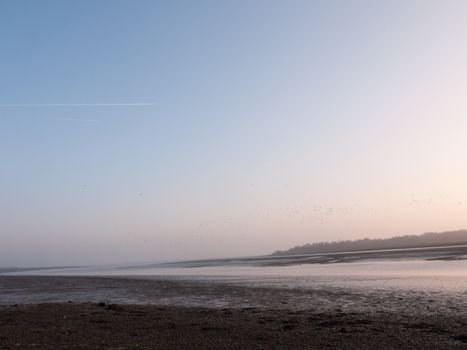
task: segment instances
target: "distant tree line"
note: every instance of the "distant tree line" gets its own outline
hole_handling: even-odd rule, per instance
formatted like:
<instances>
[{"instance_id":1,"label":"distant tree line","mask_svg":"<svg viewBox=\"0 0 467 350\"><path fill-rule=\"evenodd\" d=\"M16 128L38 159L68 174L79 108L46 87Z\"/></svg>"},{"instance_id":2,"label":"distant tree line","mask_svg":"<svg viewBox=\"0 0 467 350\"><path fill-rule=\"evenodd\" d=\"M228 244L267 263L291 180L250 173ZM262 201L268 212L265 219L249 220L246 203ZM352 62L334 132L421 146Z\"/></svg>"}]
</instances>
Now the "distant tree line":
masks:
<instances>
[{"instance_id":1,"label":"distant tree line","mask_svg":"<svg viewBox=\"0 0 467 350\"><path fill-rule=\"evenodd\" d=\"M452 231L439 233L425 233L421 235L408 235L382 239L365 239L315 243L298 246L283 251L279 250L271 255L295 255L302 254L325 253L345 251L373 250L384 249L410 248L463 244L467 244L467 230Z\"/></svg>"}]
</instances>

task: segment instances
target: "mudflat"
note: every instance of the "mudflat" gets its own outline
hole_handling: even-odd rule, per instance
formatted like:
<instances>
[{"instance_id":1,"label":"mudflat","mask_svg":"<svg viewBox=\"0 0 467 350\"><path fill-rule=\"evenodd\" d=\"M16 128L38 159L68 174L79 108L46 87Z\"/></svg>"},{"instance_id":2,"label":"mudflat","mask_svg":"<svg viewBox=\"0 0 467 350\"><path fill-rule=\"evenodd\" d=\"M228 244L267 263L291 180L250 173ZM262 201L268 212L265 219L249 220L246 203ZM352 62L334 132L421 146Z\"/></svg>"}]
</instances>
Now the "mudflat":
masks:
<instances>
[{"instance_id":1,"label":"mudflat","mask_svg":"<svg viewBox=\"0 0 467 350\"><path fill-rule=\"evenodd\" d=\"M423 317L390 313L380 313L376 314L343 312L316 313L310 310L291 311L250 308L236 309L191 308L181 307L162 307L151 305L123 305L111 304L71 303L10 306L0 309L0 343L2 349L187 349L455 349L467 349L467 317L427 315Z\"/></svg>"},{"instance_id":2,"label":"mudflat","mask_svg":"<svg viewBox=\"0 0 467 350\"><path fill-rule=\"evenodd\" d=\"M198 283L128 278L74 277L4 277L0 281L0 349L237 349L467 349L467 318L463 296L452 299L448 296L425 293L399 293L392 291L362 292L336 289L294 290L275 288L253 288L212 283ZM226 305L203 303L209 299L234 299L236 294L242 302ZM181 306L176 302L192 294L200 306ZM20 295L22 302L13 304L16 296ZM44 302L45 296L56 299ZM175 298L168 301L170 294Z\"/></svg>"}]
</instances>

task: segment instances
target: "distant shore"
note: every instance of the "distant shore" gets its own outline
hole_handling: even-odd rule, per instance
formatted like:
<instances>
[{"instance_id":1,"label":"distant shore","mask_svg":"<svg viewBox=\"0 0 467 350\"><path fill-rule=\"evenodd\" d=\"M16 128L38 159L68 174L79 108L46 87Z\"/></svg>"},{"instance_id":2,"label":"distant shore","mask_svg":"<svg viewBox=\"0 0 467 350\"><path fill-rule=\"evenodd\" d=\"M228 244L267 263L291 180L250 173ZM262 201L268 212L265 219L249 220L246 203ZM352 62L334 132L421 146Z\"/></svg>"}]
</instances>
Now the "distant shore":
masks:
<instances>
[{"instance_id":1,"label":"distant shore","mask_svg":"<svg viewBox=\"0 0 467 350\"><path fill-rule=\"evenodd\" d=\"M132 268L151 267L194 267L217 266L285 266L305 264L325 264L334 263L355 262L369 260L389 260L412 259L437 260L467 260L467 245L463 244L458 244L454 245L428 246L405 248L384 249L356 251L349 251L318 253L289 255L271 255L252 257L211 259L184 261L168 263L141 265L121 268L131 270Z\"/></svg>"},{"instance_id":2,"label":"distant shore","mask_svg":"<svg viewBox=\"0 0 467 350\"><path fill-rule=\"evenodd\" d=\"M327 242L320 242L310 243L298 246L281 251L281 250L276 251L271 255L291 255L304 254L325 253L342 252L359 251L382 250L409 249L415 248L432 247L460 245L467 245L467 230L462 230L439 232L429 232L419 235L414 235L396 236L388 238L367 238L352 240L343 240Z\"/></svg>"},{"instance_id":3,"label":"distant shore","mask_svg":"<svg viewBox=\"0 0 467 350\"><path fill-rule=\"evenodd\" d=\"M224 284L137 278L0 276L0 346L1 350L32 349L423 349L465 349L467 345L466 297L453 298L436 293L385 290L373 291L356 291L336 288L303 290L280 288L250 287Z\"/></svg>"},{"instance_id":4,"label":"distant shore","mask_svg":"<svg viewBox=\"0 0 467 350\"><path fill-rule=\"evenodd\" d=\"M122 272L121 275L132 275L131 271L136 269L163 268L189 268L198 267L231 266L274 267L299 265L308 264L323 264L346 263L375 260L400 260L415 259L432 261L439 260L467 260L467 245L463 244L455 245L431 246L358 251L348 251L290 255L268 255L248 257L236 257L212 259L192 260L132 265L115 265L113 268ZM39 275L43 273L47 275L51 271L58 275L62 270L64 275L70 274L74 268L78 270L86 266L50 266L46 267L0 267L0 275L28 274L29 273Z\"/></svg>"}]
</instances>

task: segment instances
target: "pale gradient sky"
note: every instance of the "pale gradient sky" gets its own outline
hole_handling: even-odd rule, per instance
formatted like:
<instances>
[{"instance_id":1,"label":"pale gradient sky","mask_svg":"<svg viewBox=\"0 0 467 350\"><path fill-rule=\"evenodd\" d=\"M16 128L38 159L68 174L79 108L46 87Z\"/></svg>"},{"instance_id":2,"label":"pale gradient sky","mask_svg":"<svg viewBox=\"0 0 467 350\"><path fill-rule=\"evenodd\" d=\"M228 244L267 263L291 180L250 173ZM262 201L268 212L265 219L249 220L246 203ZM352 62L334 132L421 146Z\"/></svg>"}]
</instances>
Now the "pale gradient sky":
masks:
<instances>
[{"instance_id":1,"label":"pale gradient sky","mask_svg":"<svg viewBox=\"0 0 467 350\"><path fill-rule=\"evenodd\" d=\"M97 0L67 1L8 0L0 2L0 266L129 262L264 254L307 242L398 235L467 228L467 0L301 1L297 0L185 1Z\"/></svg>"}]
</instances>

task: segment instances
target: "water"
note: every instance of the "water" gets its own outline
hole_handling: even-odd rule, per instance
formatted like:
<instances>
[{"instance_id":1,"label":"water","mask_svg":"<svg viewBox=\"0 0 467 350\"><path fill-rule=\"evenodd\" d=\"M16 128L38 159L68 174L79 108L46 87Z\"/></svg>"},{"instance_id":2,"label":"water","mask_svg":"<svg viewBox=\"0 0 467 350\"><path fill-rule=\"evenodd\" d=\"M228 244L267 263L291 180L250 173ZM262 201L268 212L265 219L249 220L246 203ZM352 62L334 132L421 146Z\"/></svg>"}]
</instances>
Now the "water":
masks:
<instances>
[{"instance_id":1,"label":"water","mask_svg":"<svg viewBox=\"0 0 467 350\"><path fill-rule=\"evenodd\" d=\"M128 268L124 266L93 266L73 268L27 271L12 273L8 275L82 276L132 276L142 278L153 278L199 282L224 283L249 286L263 286L281 288L314 288L327 285L336 287L384 289L425 290L445 292L460 292L467 291L467 260L441 261L428 261L420 259L404 260L367 261L348 263L322 264L308 264L285 266L224 266L182 267L144 267Z\"/></svg>"},{"instance_id":2,"label":"water","mask_svg":"<svg viewBox=\"0 0 467 350\"><path fill-rule=\"evenodd\" d=\"M368 260L350 263L310 264L279 266L213 265L194 267L173 267L150 266L142 267L112 266L95 266L28 271L0 274L0 304L55 302L93 302L104 301L117 303L215 307L248 307L306 309L311 308L316 311L345 310L366 312L370 304L372 312L382 311L405 312L410 308L414 312L463 312L467 306L467 260L445 260L429 261L421 259L387 260ZM84 276L104 276L107 278L81 278ZM39 276L67 276L49 279ZM21 279L11 277L15 275L25 276Z\"/></svg>"},{"instance_id":3,"label":"water","mask_svg":"<svg viewBox=\"0 0 467 350\"><path fill-rule=\"evenodd\" d=\"M284 307L307 308L364 310L371 304L373 309L405 311L409 308L415 308L419 311L437 310L461 312L467 305L467 246L451 246L377 251L347 252L328 254L314 254L297 256L261 257L209 260L139 266L93 266L20 271L0 274L30 276L23 279L0 278L0 304L19 303L53 302L70 300L83 302L105 300L121 303L131 303L215 307L243 307L248 306L278 308ZM62 278L46 279L33 276L69 276ZM103 276L107 278L76 278L83 276Z\"/></svg>"}]
</instances>

